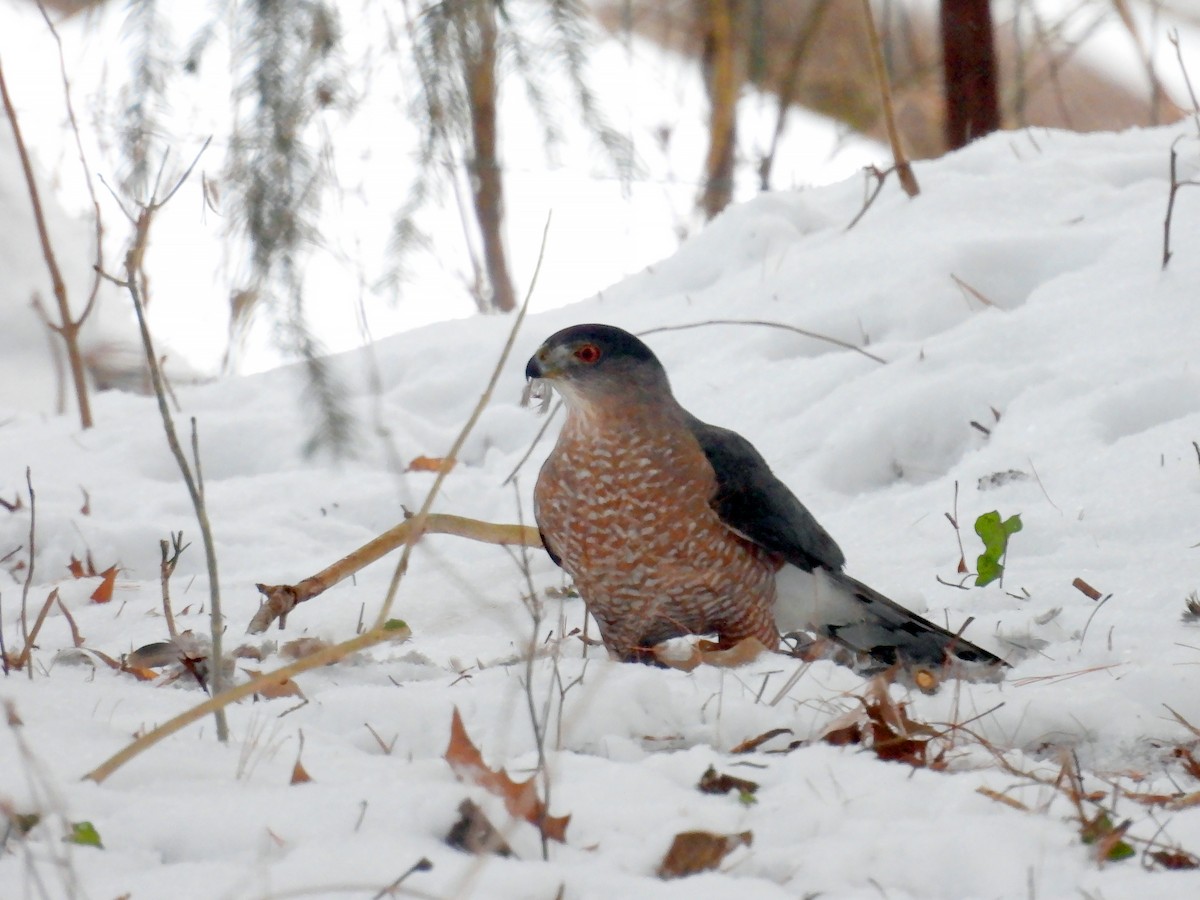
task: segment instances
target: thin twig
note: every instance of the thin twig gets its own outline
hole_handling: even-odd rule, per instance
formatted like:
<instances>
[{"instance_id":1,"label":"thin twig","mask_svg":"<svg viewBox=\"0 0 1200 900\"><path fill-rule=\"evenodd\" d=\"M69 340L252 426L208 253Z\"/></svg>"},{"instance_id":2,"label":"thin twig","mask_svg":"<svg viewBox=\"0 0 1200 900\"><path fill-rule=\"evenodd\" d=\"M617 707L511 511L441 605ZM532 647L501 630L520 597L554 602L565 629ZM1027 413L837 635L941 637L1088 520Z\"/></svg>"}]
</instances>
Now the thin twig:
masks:
<instances>
[{"instance_id":1,"label":"thin twig","mask_svg":"<svg viewBox=\"0 0 1200 900\"><path fill-rule=\"evenodd\" d=\"M422 857L391 883L375 894L372 900L384 900L385 897L393 896L395 892L406 879L416 872L430 871L433 867L433 864L428 858Z\"/></svg>"},{"instance_id":2,"label":"thin twig","mask_svg":"<svg viewBox=\"0 0 1200 900\"><path fill-rule=\"evenodd\" d=\"M865 176L875 179L874 188L865 196L862 207L845 228L847 232L853 229L866 214L882 191L888 175L895 171L895 166L882 170L872 164L863 169Z\"/></svg>"},{"instance_id":3,"label":"thin twig","mask_svg":"<svg viewBox=\"0 0 1200 900\"><path fill-rule=\"evenodd\" d=\"M1062 515L1062 510L1054 502L1048 493L1032 460L1032 458L1027 456L1027 461L1037 483L1043 495L1053 508Z\"/></svg>"},{"instance_id":4,"label":"thin twig","mask_svg":"<svg viewBox=\"0 0 1200 900\"><path fill-rule=\"evenodd\" d=\"M1155 69L1153 55L1150 48L1146 46L1133 15L1126 0L1111 0L1118 17L1129 34L1148 79L1151 90L1150 125L1161 125L1159 115L1162 101L1166 93Z\"/></svg>"},{"instance_id":5,"label":"thin twig","mask_svg":"<svg viewBox=\"0 0 1200 900\"><path fill-rule=\"evenodd\" d=\"M547 414L543 424L534 437L526 451L500 486L507 486L515 479L519 471L529 459L537 445L545 434L555 417L562 407L561 399L556 401L555 405Z\"/></svg>"},{"instance_id":6,"label":"thin twig","mask_svg":"<svg viewBox=\"0 0 1200 900\"><path fill-rule=\"evenodd\" d=\"M171 533L171 542L160 540L160 551L161 555L160 572L161 589L164 617L166 621L169 636L173 641L179 636L173 614L169 590L169 580L175 570L182 552L191 544L182 544L183 531Z\"/></svg>"},{"instance_id":7,"label":"thin twig","mask_svg":"<svg viewBox=\"0 0 1200 900\"><path fill-rule=\"evenodd\" d=\"M953 514L945 513L945 515L954 529L960 554L959 564L956 568L958 574L966 574L965 550L962 541L958 517L959 482L955 479L954 487Z\"/></svg>"},{"instance_id":8,"label":"thin twig","mask_svg":"<svg viewBox=\"0 0 1200 900\"><path fill-rule=\"evenodd\" d=\"M549 841L545 826L545 818L551 805L552 787L546 758L545 745L548 727L550 700L549 696L540 716L538 712L533 686L534 665L543 616L543 609L533 582L527 545L520 545L514 555L524 579L527 599L526 606L531 618L530 638L525 660L524 691L532 730L534 735L537 755L536 774L540 776L542 784L542 814L536 823L541 841L543 860L549 861ZM519 487L514 479L513 486L519 525L524 526ZM557 669L557 653L553 661Z\"/></svg>"},{"instance_id":9,"label":"thin twig","mask_svg":"<svg viewBox=\"0 0 1200 900\"><path fill-rule=\"evenodd\" d=\"M60 596L57 596L57 591L54 591L56 598L58 607L66 620L72 637L73 646L77 648L82 647L84 640L80 633L74 617L67 606L63 602Z\"/></svg>"},{"instance_id":10,"label":"thin twig","mask_svg":"<svg viewBox=\"0 0 1200 900\"><path fill-rule=\"evenodd\" d=\"M1179 136L1173 140L1170 149L1170 159L1169 166L1170 182L1168 203L1163 225L1163 248L1161 268L1166 269L1173 254L1170 248L1171 228L1177 192L1183 187L1200 185L1200 182L1192 180L1179 180L1177 174L1177 162L1178 156L1176 147L1183 136Z\"/></svg>"},{"instance_id":11,"label":"thin twig","mask_svg":"<svg viewBox=\"0 0 1200 900\"><path fill-rule=\"evenodd\" d=\"M42 0L37 0L37 5L56 44L65 105L87 191L93 208L95 225L96 256L92 286L83 310L77 320L81 324L90 314L96 302L102 281L104 229L100 205L96 194L90 166L84 149L71 95L71 85L66 67L64 50L61 38Z\"/></svg>"},{"instance_id":12,"label":"thin twig","mask_svg":"<svg viewBox=\"0 0 1200 900\"><path fill-rule=\"evenodd\" d=\"M1093 620L1102 607L1113 597L1113 593L1109 593L1100 600L1089 616L1086 622L1083 630L1080 636L1079 645L1081 649L1086 638L1087 633Z\"/></svg>"},{"instance_id":13,"label":"thin twig","mask_svg":"<svg viewBox=\"0 0 1200 900\"><path fill-rule=\"evenodd\" d=\"M536 548L542 545L536 529L517 525L494 523L446 514L434 514L427 516L419 531L415 530L415 517L409 518L395 526L316 574L290 585L256 584L257 589L265 598L246 630L253 635L264 632L276 621L284 628L288 614L298 605L314 598L345 579L404 545L427 534L446 534L497 545L523 545Z\"/></svg>"},{"instance_id":14,"label":"thin twig","mask_svg":"<svg viewBox=\"0 0 1200 900\"><path fill-rule=\"evenodd\" d=\"M878 84L885 126L895 165L895 171L906 194L910 197L917 196L920 192L919 185L905 154L896 122L889 79L883 54L882 41L875 24L870 0L861 0L864 18L868 34L868 40L873 66Z\"/></svg>"},{"instance_id":15,"label":"thin twig","mask_svg":"<svg viewBox=\"0 0 1200 900\"><path fill-rule=\"evenodd\" d=\"M51 591L39 612L31 629L25 641L25 645L15 664L17 668L25 668L32 671L31 656L32 650L50 609L59 598L58 588Z\"/></svg>"},{"instance_id":16,"label":"thin twig","mask_svg":"<svg viewBox=\"0 0 1200 900\"><path fill-rule=\"evenodd\" d=\"M832 0L816 0L803 25L793 40L782 79L776 91L778 102L776 119L768 151L759 163L760 191L770 191L771 173L779 146L799 83L800 71L818 33L824 17L832 4Z\"/></svg>"},{"instance_id":17,"label":"thin twig","mask_svg":"<svg viewBox=\"0 0 1200 900\"><path fill-rule=\"evenodd\" d=\"M209 583L211 635L210 686L214 694L220 694L224 687L222 640L224 625L221 608L217 559L198 464L195 470L189 464L178 438L145 314L144 274L143 263L154 216L177 191L193 169L209 143L207 139L191 164L162 201L154 194L141 208L135 222L135 236L125 257L125 280L122 284L129 293L135 309L147 365L168 444L186 485L199 526L205 551ZM215 709L217 737L222 743L228 740L228 728L223 708ZM198 451L198 439L193 418L192 447Z\"/></svg>"},{"instance_id":18,"label":"thin twig","mask_svg":"<svg viewBox=\"0 0 1200 900\"><path fill-rule=\"evenodd\" d=\"M997 305L977 289L953 273L949 273L951 278L959 288L966 292L985 305L993 308Z\"/></svg>"},{"instance_id":19,"label":"thin twig","mask_svg":"<svg viewBox=\"0 0 1200 900\"><path fill-rule=\"evenodd\" d=\"M638 332L639 337L656 333L691 329L716 325L739 325L775 328L784 330L827 343L852 351L881 364L887 364L888 361L846 341L788 324L764 320L740 319L712 319L699 322L660 326Z\"/></svg>"},{"instance_id":20,"label":"thin twig","mask_svg":"<svg viewBox=\"0 0 1200 900\"><path fill-rule=\"evenodd\" d=\"M66 287L51 243L32 164L19 126L17 114L9 94L2 67L0 65L0 98L14 136L14 141L30 197L37 231L45 263L48 271L60 318L59 324L55 329L62 337L67 350L79 411L81 427L87 429L93 424L85 369L78 341L78 336L82 319L72 318Z\"/></svg>"},{"instance_id":21,"label":"thin twig","mask_svg":"<svg viewBox=\"0 0 1200 900\"><path fill-rule=\"evenodd\" d=\"M1168 40L1175 49L1176 56L1192 106L1192 118L1200 134L1200 101L1197 100L1197 96L1191 81L1189 72L1183 58L1178 29L1172 28L1168 33Z\"/></svg>"},{"instance_id":22,"label":"thin twig","mask_svg":"<svg viewBox=\"0 0 1200 900\"><path fill-rule=\"evenodd\" d=\"M389 615L399 583L406 571L412 550L421 533L435 498L457 458L459 452L491 398L525 317L541 270L552 216L547 215L536 265L524 300L516 315L512 328L490 379L476 406L453 445L444 457L445 463L439 470L422 506L412 520L412 532L403 549L386 596L376 620L375 627L382 627Z\"/></svg>"},{"instance_id":23,"label":"thin twig","mask_svg":"<svg viewBox=\"0 0 1200 900\"><path fill-rule=\"evenodd\" d=\"M27 618L27 600L34 574L35 562L36 507L35 494L32 484L30 467L27 466L25 475L30 502L30 519L28 561L22 593L20 616L21 628L25 651L28 651L30 644L30 635ZM27 666L27 677L32 680L32 666Z\"/></svg>"}]
</instances>

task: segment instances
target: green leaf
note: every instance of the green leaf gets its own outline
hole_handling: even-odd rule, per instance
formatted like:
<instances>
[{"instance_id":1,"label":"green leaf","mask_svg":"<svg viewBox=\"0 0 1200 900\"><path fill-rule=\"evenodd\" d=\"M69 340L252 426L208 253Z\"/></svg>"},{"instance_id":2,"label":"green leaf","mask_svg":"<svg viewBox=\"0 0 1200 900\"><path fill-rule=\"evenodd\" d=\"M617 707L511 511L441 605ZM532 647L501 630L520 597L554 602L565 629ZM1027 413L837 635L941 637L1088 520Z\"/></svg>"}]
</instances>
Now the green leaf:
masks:
<instances>
[{"instance_id":1,"label":"green leaf","mask_svg":"<svg viewBox=\"0 0 1200 900\"><path fill-rule=\"evenodd\" d=\"M1009 537L1022 530L1023 525L1019 515L1014 515L1003 521L998 511L993 510L978 517L974 526L976 532L983 542L985 550L977 559L977 574L976 586L984 586L1001 577L1005 566L1001 561L1005 556Z\"/></svg>"},{"instance_id":2,"label":"green leaf","mask_svg":"<svg viewBox=\"0 0 1200 900\"><path fill-rule=\"evenodd\" d=\"M738 791L738 802L744 806L749 807L757 803L758 799L753 792L745 789L743 789Z\"/></svg>"},{"instance_id":3,"label":"green leaf","mask_svg":"<svg viewBox=\"0 0 1200 900\"><path fill-rule=\"evenodd\" d=\"M1119 861L1134 856L1136 852L1130 844L1124 841L1118 841L1107 851L1106 858L1111 861Z\"/></svg>"},{"instance_id":4,"label":"green leaf","mask_svg":"<svg viewBox=\"0 0 1200 900\"><path fill-rule=\"evenodd\" d=\"M1003 565L985 553L979 556L977 563L977 570L976 587L982 587L998 579L1003 574Z\"/></svg>"},{"instance_id":5,"label":"green leaf","mask_svg":"<svg viewBox=\"0 0 1200 900\"><path fill-rule=\"evenodd\" d=\"M383 630L388 631L392 631L408 629L406 622L400 619L390 618L383 625Z\"/></svg>"},{"instance_id":6,"label":"green leaf","mask_svg":"<svg viewBox=\"0 0 1200 900\"><path fill-rule=\"evenodd\" d=\"M63 839L67 842L85 846L92 846L102 850L103 847L99 833L90 821L71 823L71 833Z\"/></svg>"}]
</instances>

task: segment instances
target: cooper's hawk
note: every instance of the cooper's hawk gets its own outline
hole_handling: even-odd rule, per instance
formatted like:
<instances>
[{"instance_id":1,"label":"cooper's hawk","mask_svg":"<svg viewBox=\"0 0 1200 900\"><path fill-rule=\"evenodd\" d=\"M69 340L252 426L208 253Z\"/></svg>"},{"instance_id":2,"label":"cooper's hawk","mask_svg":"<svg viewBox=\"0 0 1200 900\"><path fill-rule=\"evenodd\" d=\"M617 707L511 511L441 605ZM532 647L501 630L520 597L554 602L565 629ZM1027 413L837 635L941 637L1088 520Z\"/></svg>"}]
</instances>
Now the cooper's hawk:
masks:
<instances>
[{"instance_id":1,"label":"cooper's hawk","mask_svg":"<svg viewBox=\"0 0 1200 900\"><path fill-rule=\"evenodd\" d=\"M921 618L842 572L844 553L742 436L697 420L676 402L662 365L643 341L616 327L592 324L570 327L551 336L527 363L526 378L547 380L562 395L568 413L556 445L541 470L534 493L535 515L547 552L571 575L609 650L625 660L647 659L650 646L681 635L716 633L725 646L751 636L775 650L781 635L804 629L829 638L875 665L940 665L957 661L992 667L1003 665L996 656Z\"/></svg>"}]
</instances>

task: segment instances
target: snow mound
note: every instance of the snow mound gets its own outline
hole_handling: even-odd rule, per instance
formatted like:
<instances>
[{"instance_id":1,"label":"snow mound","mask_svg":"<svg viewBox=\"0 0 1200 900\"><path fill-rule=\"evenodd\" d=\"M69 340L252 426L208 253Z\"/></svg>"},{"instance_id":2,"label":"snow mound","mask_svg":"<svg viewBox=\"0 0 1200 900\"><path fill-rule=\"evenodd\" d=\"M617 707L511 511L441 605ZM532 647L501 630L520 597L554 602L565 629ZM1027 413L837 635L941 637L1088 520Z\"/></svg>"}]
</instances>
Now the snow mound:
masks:
<instances>
[{"instance_id":1,"label":"snow mound","mask_svg":"<svg viewBox=\"0 0 1200 900\"><path fill-rule=\"evenodd\" d=\"M434 864L403 885L432 896L878 897L1198 896L1200 873L1152 871L1135 860L1098 866L1073 804L1052 787L1067 761L1121 818L1137 852L1150 838L1200 852L1200 813L1193 804L1141 805L1129 796L1195 795L1197 780L1171 751L1196 739L1167 709L1198 725L1198 626L1182 621L1185 597L1200 588L1200 377L1196 365L1200 318L1200 197L1178 196L1169 269L1161 269L1169 149L1183 128L1108 135L1001 133L917 170L923 193L910 201L890 182L861 220L862 180L738 204L672 257L582 303L532 317L435 510L499 521L530 521L529 492L554 428L519 471L516 490L502 486L544 421L517 406L525 358L546 335L572 322L603 321L648 334L683 404L698 416L746 434L844 547L850 573L953 629L1015 661L1004 683L949 685L929 697L892 690L918 722L968 722L938 770L882 761L858 747L787 743L815 739L865 688L846 668L770 655L737 669L700 668L690 673L620 664L568 637L559 662L540 656L530 668L535 706L547 705L550 812L573 818L546 862L533 826L512 822L497 799L457 780L443 759L454 706L489 763L523 779L538 763L521 661L531 635L521 562L498 548L433 536L418 547L396 608L414 637L299 677L308 704L286 697L231 707L232 745L218 746L206 721L141 755L99 787L77 778L139 733L202 699L186 678L161 689L55 656L72 644L66 617L54 606L39 638L34 679L10 674L0 691L22 717L23 756L12 728L0 734L0 801L46 820L0 859L0 883L66 895L70 871L90 896L240 897L374 894L423 856ZM257 607L254 582L297 582L396 522L424 496L432 475L401 472L395 461L444 453L486 381L510 322L479 317L404 334L333 361L354 388L359 455L336 464L302 456L307 424L296 371L282 370L181 391L185 413L196 416L232 645ZM152 401L111 394L97 398L98 428L79 435L68 421L18 418L0 426L0 500L21 498L28 465L38 497L31 613L57 585L89 647L114 656L165 636L158 582L159 540L181 528L190 541L171 583L180 626L205 631L206 573L187 497L165 448ZM280 638L349 636L381 599L391 568L383 562L296 610ZM979 589L956 571L961 550L946 513L958 519L968 568L982 550L971 524L991 509L1024 520L1008 551L1004 581ZM677 832L754 833L716 872L663 883L654 874ZM20 646L19 604L29 527L28 498L18 511L0 511L0 556L12 574L2 591L6 646ZM441 843L468 795L503 829L516 857L477 861ZM697 792L695 782L710 764L759 783L754 802ZM65 564L90 553L98 568L120 565L112 603L86 600L98 579L70 580ZM537 645L585 625L581 603L550 598ZM106 849L72 847L66 867L53 815L95 823ZM549 560L532 553L527 566L537 592L562 583ZM750 755L730 753L737 744L775 728L789 730ZM288 786L302 731L309 784ZM1200 148L1180 142L1182 170L1194 173ZM1097 602L1071 584L1078 578L1100 593ZM819 336L744 321L781 323Z\"/></svg>"}]
</instances>

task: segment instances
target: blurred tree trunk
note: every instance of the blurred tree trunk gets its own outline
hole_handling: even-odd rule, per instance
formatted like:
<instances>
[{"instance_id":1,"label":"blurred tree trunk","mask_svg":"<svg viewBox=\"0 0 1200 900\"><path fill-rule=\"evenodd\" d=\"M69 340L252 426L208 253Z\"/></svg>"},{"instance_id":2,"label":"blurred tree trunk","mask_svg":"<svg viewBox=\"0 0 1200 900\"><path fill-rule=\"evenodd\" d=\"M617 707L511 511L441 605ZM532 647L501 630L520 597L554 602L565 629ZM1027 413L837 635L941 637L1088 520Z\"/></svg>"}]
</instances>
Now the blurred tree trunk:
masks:
<instances>
[{"instance_id":1,"label":"blurred tree trunk","mask_svg":"<svg viewBox=\"0 0 1200 900\"><path fill-rule=\"evenodd\" d=\"M945 99L945 135L948 148L955 149L1000 127L995 44L989 0L941 0L940 11Z\"/></svg>"},{"instance_id":2,"label":"blurred tree trunk","mask_svg":"<svg viewBox=\"0 0 1200 900\"><path fill-rule=\"evenodd\" d=\"M700 0L703 4L703 63L706 88L710 102L710 143L705 165L705 186L701 200L706 219L712 219L728 205L732 197L734 157L736 141L736 108L740 86L740 78L736 52L736 25L738 0Z\"/></svg>"},{"instance_id":3,"label":"blurred tree trunk","mask_svg":"<svg viewBox=\"0 0 1200 900\"><path fill-rule=\"evenodd\" d=\"M490 284L489 306L495 311L508 312L516 308L515 294L509 271L502 231L504 218L502 176L497 150L497 61L498 35L495 0L468 0L471 20L466 28L474 32L471 53L464 47L465 78L468 90L472 146L472 155L469 165L474 210L480 230L486 270Z\"/></svg>"}]
</instances>

